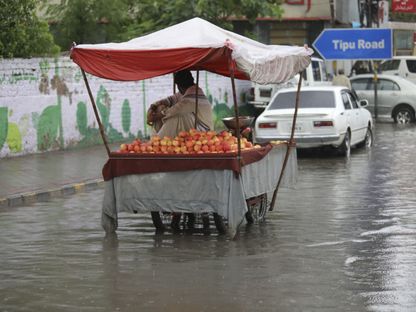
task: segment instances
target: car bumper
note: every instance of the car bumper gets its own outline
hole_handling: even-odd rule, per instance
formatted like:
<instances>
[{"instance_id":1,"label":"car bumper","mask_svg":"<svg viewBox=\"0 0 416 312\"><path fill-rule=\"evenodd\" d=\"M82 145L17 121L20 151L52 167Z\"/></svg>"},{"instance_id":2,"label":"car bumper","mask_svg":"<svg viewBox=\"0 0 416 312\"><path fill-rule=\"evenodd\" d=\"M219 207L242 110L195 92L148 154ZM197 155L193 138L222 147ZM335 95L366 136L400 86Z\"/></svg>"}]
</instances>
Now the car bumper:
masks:
<instances>
[{"instance_id":1,"label":"car bumper","mask_svg":"<svg viewBox=\"0 0 416 312\"><path fill-rule=\"evenodd\" d=\"M343 133L342 135L335 135L315 136L317 135L311 136L295 136L294 138L298 148L303 148L318 147L328 145L332 145L336 146L340 145L344 137ZM271 137L255 137L255 143L264 143L268 142L272 140L288 140L291 138L288 136L275 136Z\"/></svg>"}]
</instances>

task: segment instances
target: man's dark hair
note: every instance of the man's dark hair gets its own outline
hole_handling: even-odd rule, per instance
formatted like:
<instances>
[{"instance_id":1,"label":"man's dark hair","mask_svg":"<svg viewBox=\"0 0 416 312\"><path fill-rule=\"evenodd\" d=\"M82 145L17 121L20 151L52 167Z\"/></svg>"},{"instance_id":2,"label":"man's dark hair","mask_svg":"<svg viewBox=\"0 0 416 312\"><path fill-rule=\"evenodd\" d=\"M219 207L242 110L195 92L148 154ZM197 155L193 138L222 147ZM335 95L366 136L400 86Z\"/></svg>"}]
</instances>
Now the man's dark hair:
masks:
<instances>
[{"instance_id":1,"label":"man's dark hair","mask_svg":"<svg viewBox=\"0 0 416 312\"><path fill-rule=\"evenodd\" d=\"M345 73L343 69L339 69L338 72L339 75L344 75L344 73Z\"/></svg>"},{"instance_id":2,"label":"man's dark hair","mask_svg":"<svg viewBox=\"0 0 416 312\"><path fill-rule=\"evenodd\" d=\"M179 86L177 87L181 87L185 90L194 85L194 79L190 71L188 70L183 70L175 73L174 74L174 82Z\"/></svg>"}]
</instances>

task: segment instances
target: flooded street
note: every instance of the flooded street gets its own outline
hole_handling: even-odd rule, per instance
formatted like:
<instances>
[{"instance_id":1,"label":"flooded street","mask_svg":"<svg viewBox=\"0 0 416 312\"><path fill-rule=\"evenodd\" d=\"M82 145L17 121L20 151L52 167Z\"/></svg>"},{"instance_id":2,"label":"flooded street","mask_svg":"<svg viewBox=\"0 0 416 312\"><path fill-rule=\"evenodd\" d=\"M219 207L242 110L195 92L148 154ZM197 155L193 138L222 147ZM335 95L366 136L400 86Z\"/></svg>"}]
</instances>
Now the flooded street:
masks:
<instances>
[{"instance_id":1,"label":"flooded street","mask_svg":"<svg viewBox=\"0 0 416 312\"><path fill-rule=\"evenodd\" d=\"M106 238L100 224L102 189L23 207L0 210L0 311L256 311L416 311L416 125L400 127L390 123L378 123L375 132L375 145L370 151L353 149L349 160L320 153L300 153L297 188L279 192L276 210L268 214L266 223L242 228L237 239L232 241L215 233L208 236L165 233L156 235L149 215L120 214L117 235Z\"/></svg>"}]
</instances>

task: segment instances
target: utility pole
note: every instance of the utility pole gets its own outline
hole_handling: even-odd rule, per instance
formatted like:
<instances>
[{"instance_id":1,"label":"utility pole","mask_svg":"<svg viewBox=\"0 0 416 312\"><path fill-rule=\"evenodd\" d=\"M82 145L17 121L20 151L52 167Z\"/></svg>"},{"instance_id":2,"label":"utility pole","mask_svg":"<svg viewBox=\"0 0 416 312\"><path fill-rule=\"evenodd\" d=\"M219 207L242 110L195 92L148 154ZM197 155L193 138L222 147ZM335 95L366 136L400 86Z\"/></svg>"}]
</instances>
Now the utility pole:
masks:
<instances>
[{"instance_id":1,"label":"utility pole","mask_svg":"<svg viewBox=\"0 0 416 312\"><path fill-rule=\"evenodd\" d=\"M371 61L373 73L374 74L373 78L374 94L374 114L376 121L378 117L378 95L377 97L378 78L377 74L378 68L377 64L373 61ZM366 0L367 18L367 28L372 28L373 24L373 16L374 16L372 8L373 4L374 1L377 5L376 7L378 10L378 0L371 0ZM377 28L378 26L378 18L377 20Z\"/></svg>"},{"instance_id":2,"label":"utility pole","mask_svg":"<svg viewBox=\"0 0 416 312\"><path fill-rule=\"evenodd\" d=\"M366 1L367 3L367 28L372 28L372 0L368 0Z\"/></svg>"}]
</instances>

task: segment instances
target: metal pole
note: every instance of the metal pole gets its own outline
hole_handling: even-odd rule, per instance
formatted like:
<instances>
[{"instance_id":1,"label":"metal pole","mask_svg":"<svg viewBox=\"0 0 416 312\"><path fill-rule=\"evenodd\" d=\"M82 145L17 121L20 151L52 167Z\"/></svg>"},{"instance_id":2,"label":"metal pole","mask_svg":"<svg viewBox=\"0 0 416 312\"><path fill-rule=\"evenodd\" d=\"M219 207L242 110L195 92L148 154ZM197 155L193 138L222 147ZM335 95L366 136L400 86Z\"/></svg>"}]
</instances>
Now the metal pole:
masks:
<instances>
[{"instance_id":1,"label":"metal pole","mask_svg":"<svg viewBox=\"0 0 416 312\"><path fill-rule=\"evenodd\" d=\"M198 121L198 98L199 82L199 70L197 70L197 77L196 82L197 88L196 86L195 101L195 127L193 128L197 129Z\"/></svg>"},{"instance_id":2,"label":"metal pole","mask_svg":"<svg viewBox=\"0 0 416 312\"><path fill-rule=\"evenodd\" d=\"M377 69L378 71L377 64L373 61L371 61L371 62L373 73L374 98L374 114L376 121L378 117L378 99L377 88L378 84ZM373 23L373 19L372 4L373 0L368 0L367 4L368 6L368 27L372 29ZM378 20L378 16L377 19L377 28L379 25ZM378 5L377 4L377 7L378 9ZM378 4L378 0L377 3Z\"/></svg>"},{"instance_id":3,"label":"metal pole","mask_svg":"<svg viewBox=\"0 0 416 312\"><path fill-rule=\"evenodd\" d=\"M377 121L378 115L378 96L377 92L378 82L377 70L377 66L373 61L373 71L374 75L373 79L374 91L374 112L375 118Z\"/></svg>"},{"instance_id":4,"label":"metal pole","mask_svg":"<svg viewBox=\"0 0 416 312\"><path fill-rule=\"evenodd\" d=\"M102 137L108 156L110 156L110 150L108 144L107 139L105 135L104 129L99 116L98 111L96 106L95 101L90 88L86 75L83 69L81 67L81 70L84 80L90 99L91 103L93 107L94 113L99 126L100 133Z\"/></svg>"},{"instance_id":5,"label":"metal pole","mask_svg":"<svg viewBox=\"0 0 416 312\"><path fill-rule=\"evenodd\" d=\"M231 50L229 50L229 66L233 95L234 109L236 121L236 134L237 138L238 152L239 168L241 168L241 141L240 128L239 115L239 111L237 103L236 90L235 86L234 71L234 66L235 66L231 56Z\"/></svg>"},{"instance_id":6,"label":"metal pole","mask_svg":"<svg viewBox=\"0 0 416 312\"><path fill-rule=\"evenodd\" d=\"M367 7L368 9L367 14L368 12L367 19L367 26L368 28L372 28L372 0L368 0L367 3Z\"/></svg>"},{"instance_id":7,"label":"metal pole","mask_svg":"<svg viewBox=\"0 0 416 312\"><path fill-rule=\"evenodd\" d=\"M272 211L274 207L277 196L277 193L282 180L282 179L287 163L291 149L294 145L294 135L296 123L299 104L300 92L302 81L302 73L303 72L299 73L300 77L298 83L296 96L295 103L295 110L293 118L292 123L291 135L288 143L287 144L287 148L284 160L278 182L274 191L273 194L272 200L270 206L269 211Z\"/></svg>"}]
</instances>

